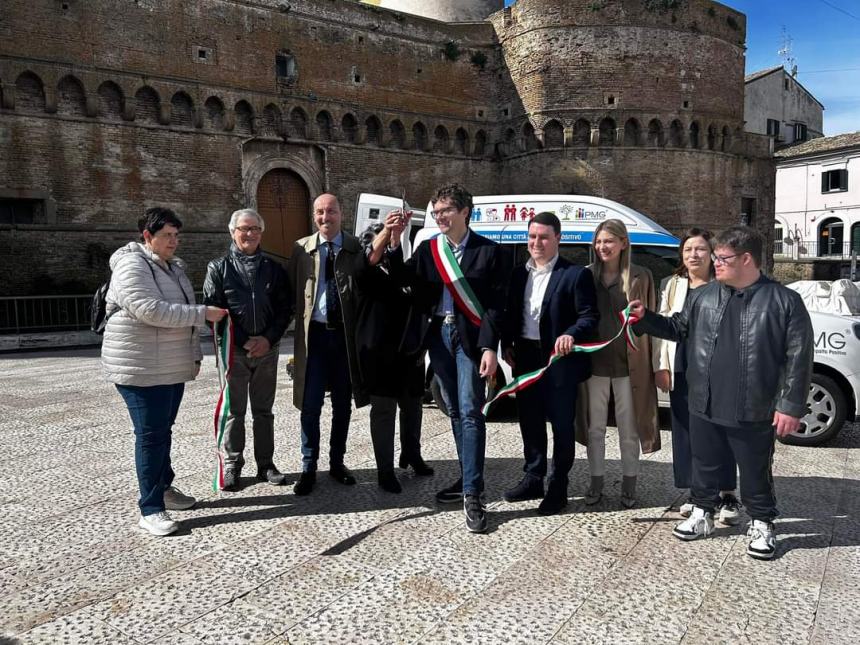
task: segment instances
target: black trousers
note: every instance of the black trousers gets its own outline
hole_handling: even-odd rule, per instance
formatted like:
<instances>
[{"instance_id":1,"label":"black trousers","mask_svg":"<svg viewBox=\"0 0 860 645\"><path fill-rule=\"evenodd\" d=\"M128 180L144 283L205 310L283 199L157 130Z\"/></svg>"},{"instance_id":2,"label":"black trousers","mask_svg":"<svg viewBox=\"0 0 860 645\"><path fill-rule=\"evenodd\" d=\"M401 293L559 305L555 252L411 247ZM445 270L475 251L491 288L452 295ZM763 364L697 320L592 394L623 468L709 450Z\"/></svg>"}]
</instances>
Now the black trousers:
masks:
<instances>
[{"instance_id":1,"label":"black trousers","mask_svg":"<svg viewBox=\"0 0 860 645\"><path fill-rule=\"evenodd\" d=\"M551 423L553 435L553 468L549 478L566 482L575 457L575 434L574 430L577 388L575 383L568 388L553 388L550 383L551 371L562 366L556 364L538 381L523 391L517 392L516 397L519 424L523 441L525 463L524 472L531 476L542 479L547 473L548 457L547 421ZM519 338L515 343L515 377L542 368L545 364L541 355L539 342Z\"/></svg>"},{"instance_id":2,"label":"black trousers","mask_svg":"<svg viewBox=\"0 0 860 645\"><path fill-rule=\"evenodd\" d=\"M691 413L689 420L693 466L691 496L693 504L713 513L720 500L720 489L724 486L723 475L727 463L734 457L740 474L740 488L741 500L751 518L769 522L778 516L772 472L772 462L775 444L775 428L768 423L740 427L721 425Z\"/></svg>"},{"instance_id":3,"label":"black trousers","mask_svg":"<svg viewBox=\"0 0 860 645\"><path fill-rule=\"evenodd\" d=\"M395 423L399 409L401 454L410 461L421 459L420 437L423 412L422 407L422 397L403 394L399 398L371 395L370 428L377 468L381 472L389 472L394 470L394 451Z\"/></svg>"}]
</instances>

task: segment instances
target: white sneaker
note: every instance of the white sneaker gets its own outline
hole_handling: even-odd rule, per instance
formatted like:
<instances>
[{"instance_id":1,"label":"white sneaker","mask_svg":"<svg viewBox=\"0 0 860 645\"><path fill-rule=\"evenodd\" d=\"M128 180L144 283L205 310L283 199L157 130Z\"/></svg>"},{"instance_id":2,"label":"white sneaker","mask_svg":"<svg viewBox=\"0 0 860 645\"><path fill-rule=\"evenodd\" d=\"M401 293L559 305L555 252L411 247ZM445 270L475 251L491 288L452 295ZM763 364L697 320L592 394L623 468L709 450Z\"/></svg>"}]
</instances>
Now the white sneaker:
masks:
<instances>
[{"instance_id":1,"label":"white sneaker","mask_svg":"<svg viewBox=\"0 0 860 645\"><path fill-rule=\"evenodd\" d=\"M736 497L731 494L727 494L722 497L718 510L718 518L721 523L725 525L733 526L739 523L740 519L740 505Z\"/></svg>"},{"instance_id":2,"label":"white sneaker","mask_svg":"<svg viewBox=\"0 0 860 645\"><path fill-rule=\"evenodd\" d=\"M164 490L163 499L166 510L187 510L191 508L195 505L196 501L194 497L185 494L175 487L171 486Z\"/></svg>"},{"instance_id":3,"label":"white sneaker","mask_svg":"<svg viewBox=\"0 0 860 645\"><path fill-rule=\"evenodd\" d=\"M752 520L749 525L747 535L750 539L747 550L747 554L756 559L767 560L772 559L775 553L776 543L775 532L773 523L766 522L759 520Z\"/></svg>"},{"instance_id":4,"label":"white sneaker","mask_svg":"<svg viewBox=\"0 0 860 645\"><path fill-rule=\"evenodd\" d=\"M673 530L673 535L682 540L689 541L709 536L714 531L714 522L712 514L699 507L694 507L689 518L675 526Z\"/></svg>"},{"instance_id":5,"label":"white sneaker","mask_svg":"<svg viewBox=\"0 0 860 645\"><path fill-rule=\"evenodd\" d=\"M179 529L178 523L171 519L169 515L164 511L140 517L139 527L144 529L153 535L158 536L165 536L173 533Z\"/></svg>"},{"instance_id":6,"label":"white sneaker","mask_svg":"<svg viewBox=\"0 0 860 645\"><path fill-rule=\"evenodd\" d=\"M691 514L694 508L693 502L688 501L680 506L679 513L682 517L686 518L690 517Z\"/></svg>"}]
</instances>

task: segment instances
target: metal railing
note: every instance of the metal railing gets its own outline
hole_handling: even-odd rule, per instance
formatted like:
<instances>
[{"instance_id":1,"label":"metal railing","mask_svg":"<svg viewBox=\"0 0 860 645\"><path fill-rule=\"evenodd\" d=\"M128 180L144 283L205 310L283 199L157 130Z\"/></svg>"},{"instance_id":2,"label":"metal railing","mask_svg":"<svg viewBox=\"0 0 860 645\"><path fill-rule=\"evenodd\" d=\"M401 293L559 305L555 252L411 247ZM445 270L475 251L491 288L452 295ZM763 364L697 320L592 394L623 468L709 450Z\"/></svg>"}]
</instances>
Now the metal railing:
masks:
<instances>
[{"instance_id":1,"label":"metal railing","mask_svg":"<svg viewBox=\"0 0 860 645\"><path fill-rule=\"evenodd\" d=\"M780 257L788 257L796 259L805 259L814 258L840 260L849 260L853 254L860 255L860 244L847 241L838 243L813 241L784 239L774 241L774 255Z\"/></svg>"},{"instance_id":2,"label":"metal railing","mask_svg":"<svg viewBox=\"0 0 860 645\"><path fill-rule=\"evenodd\" d=\"M0 297L0 334L40 333L70 331L81 331L90 329L91 319L91 309L93 294L64 295ZM197 303L202 302L202 292L196 292Z\"/></svg>"}]
</instances>

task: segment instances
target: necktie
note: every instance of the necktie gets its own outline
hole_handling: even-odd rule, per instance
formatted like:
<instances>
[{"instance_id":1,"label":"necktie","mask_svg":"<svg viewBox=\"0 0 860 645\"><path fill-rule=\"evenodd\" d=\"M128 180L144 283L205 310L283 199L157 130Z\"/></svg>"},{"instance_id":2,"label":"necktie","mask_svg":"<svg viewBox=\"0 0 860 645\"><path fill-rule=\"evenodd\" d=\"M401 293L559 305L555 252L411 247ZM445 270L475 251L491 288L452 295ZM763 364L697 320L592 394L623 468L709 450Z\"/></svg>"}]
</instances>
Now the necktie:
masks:
<instances>
[{"instance_id":1,"label":"necktie","mask_svg":"<svg viewBox=\"0 0 860 645\"><path fill-rule=\"evenodd\" d=\"M327 320L328 326L334 326L340 324L341 320L340 307L335 276L335 248L332 242L326 242L327 254L325 263L326 283L326 304Z\"/></svg>"}]
</instances>

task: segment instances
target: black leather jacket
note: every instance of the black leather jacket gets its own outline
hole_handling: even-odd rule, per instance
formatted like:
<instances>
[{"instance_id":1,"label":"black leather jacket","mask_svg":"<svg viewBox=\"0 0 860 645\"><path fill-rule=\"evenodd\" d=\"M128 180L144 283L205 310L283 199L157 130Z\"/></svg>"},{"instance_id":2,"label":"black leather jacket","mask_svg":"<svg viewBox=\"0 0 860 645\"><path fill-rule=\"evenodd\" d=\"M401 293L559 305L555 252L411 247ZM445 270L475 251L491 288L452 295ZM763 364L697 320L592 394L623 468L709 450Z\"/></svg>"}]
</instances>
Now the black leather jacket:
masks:
<instances>
[{"instance_id":1,"label":"black leather jacket","mask_svg":"<svg viewBox=\"0 0 860 645\"><path fill-rule=\"evenodd\" d=\"M261 259L252 286L248 281L245 270L237 265L238 260L232 255L238 251L232 249L226 255L209 262L204 285L204 304L228 309L234 324L234 345L242 347L250 336L265 336L272 346L279 342L290 322L292 301L290 288L285 269L276 261L264 255Z\"/></svg>"},{"instance_id":2,"label":"black leather jacket","mask_svg":"<svg viewBox=\"0 0 860 645\"><path fill-rule=\"evenodd\" d=\"M741 315L740 360L740 374L711 374L711 361L719 328L731 291L716 280L690 293L682 311L666 318L650 311L633 327L637 334L645 333L675 341L686 340L687 356L687 380L689 388L689 404L691 412L707 415L711 378L739 379L739 393L736 417L739 422L759 422L770 421L775 410L794 417L805 416L813 362L813 330L808 313L799 294L762 275L760 280L745 289L744 308Z\"/></svg>"}]
</instances>

